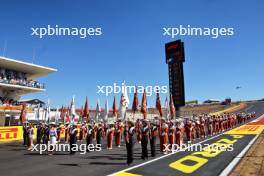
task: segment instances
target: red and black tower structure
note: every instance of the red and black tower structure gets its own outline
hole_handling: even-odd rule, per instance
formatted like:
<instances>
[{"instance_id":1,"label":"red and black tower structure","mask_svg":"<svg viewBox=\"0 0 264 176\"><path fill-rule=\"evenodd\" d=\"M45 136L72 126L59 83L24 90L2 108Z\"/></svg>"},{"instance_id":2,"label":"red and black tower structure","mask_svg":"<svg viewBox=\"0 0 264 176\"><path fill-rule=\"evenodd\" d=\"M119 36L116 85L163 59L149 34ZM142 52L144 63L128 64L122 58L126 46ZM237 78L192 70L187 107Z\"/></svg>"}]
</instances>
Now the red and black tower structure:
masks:
<instances>
[{"instance_id":1,"label":"red and black tower structure","mask_svg":"<svg viewBox=\"0 0 264 176\"><path fill-rule=\"evenodd\" d=\"M168 64L169 78L169 86L170 94L172 95L174 104L177 114L180 106L184 106L185 104L185 96L184 83L184 79L183 62L185 62L184 45L184 43L179 40L175 40L177 41L170 42L165 44L166 62Z\"/></svg>"}]
</instances>

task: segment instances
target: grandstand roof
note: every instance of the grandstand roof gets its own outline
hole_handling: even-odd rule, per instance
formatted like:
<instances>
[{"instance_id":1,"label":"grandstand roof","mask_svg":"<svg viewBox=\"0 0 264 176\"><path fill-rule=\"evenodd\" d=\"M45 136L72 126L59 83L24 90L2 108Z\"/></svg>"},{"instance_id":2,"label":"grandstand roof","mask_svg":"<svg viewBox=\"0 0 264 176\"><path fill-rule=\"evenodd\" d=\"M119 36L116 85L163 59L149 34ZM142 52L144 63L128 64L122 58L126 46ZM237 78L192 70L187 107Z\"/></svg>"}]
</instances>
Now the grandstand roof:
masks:
<instances>
[{"instance_id":1,"label":"grandstand roof","mask_svg":"<svg viewBox=\"0 0 264 176\"><path fill-rule=\"evenodd\" d=\"M48 74L52 73L57 71L58 70L53 68L47 67L46 67L34 64L25 62L12 59L0 56L0 66L3 68L18 71L22 72L27 73L29 79L31 79L47 75Z\"/></svg>"}]
</instances>

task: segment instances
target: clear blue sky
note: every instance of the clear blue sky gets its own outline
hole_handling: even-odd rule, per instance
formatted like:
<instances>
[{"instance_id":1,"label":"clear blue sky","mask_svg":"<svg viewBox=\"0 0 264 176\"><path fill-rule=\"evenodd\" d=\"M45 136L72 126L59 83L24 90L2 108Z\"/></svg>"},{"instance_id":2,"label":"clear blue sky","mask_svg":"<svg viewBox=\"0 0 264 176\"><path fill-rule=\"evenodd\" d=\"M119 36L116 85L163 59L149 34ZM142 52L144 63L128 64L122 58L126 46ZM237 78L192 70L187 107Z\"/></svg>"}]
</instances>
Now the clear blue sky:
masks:
<instances>
[{"instance_id":1,"label":"clear blue sky","mask_svg":"<svg viewBox=\"0 0 264 176\"><path fill-rule=\"evenodd\" d=\"M177 27L181 24L196 27L233 27L235 34L232 36L215 39L208 37L182 36L174 39L182 39L185 43L186 62L184 64L186 96L186 100L197 99L201 101L210 98L223 99L227 97L234 99L253 99L264 98L263 92L264 82L263 74L264 64L263 54L264 48L263 42L264 38L263 30L264 26L264 2L260 0L223 0L219 1L213 0L194 0L190 1L170 0L132 0L63 1L55 0L36 1L30 0L1 0L0 5L0 53L2 53L5 41L7 41L6 57L32 62L33 50L37 52L33 63L57 68L58 72L38 80L47 84L47 92L34 94L22 98L39 98L45 101L49 97L53 106L59 106L69 104L72 95L76 95L77 106L83 105L87 94L91 106L95 107L97 98L100 98L102 107L106 97L96 94L98 85L112 85L114 81L120 84L124 80L130 85L168 85L168 70L165 62L164 43L174 40L167 36L163 36L163 27ZM45 26L49 24L64 27L102 27L103 35L98 37L82 39L75 37L47 37L40 39L35 36L31 36L31 27L40 27ZM153 105L155 101L155 96L151 96L148 101ZM111 94L108 98L111 107L113 97ZM243 86L238 91L235 86ZM161 96L163 103L166 97ZM120 95L116 95L119 101ZM132 94L129 99L132 101Z\"/></svg>"}]
</instances>

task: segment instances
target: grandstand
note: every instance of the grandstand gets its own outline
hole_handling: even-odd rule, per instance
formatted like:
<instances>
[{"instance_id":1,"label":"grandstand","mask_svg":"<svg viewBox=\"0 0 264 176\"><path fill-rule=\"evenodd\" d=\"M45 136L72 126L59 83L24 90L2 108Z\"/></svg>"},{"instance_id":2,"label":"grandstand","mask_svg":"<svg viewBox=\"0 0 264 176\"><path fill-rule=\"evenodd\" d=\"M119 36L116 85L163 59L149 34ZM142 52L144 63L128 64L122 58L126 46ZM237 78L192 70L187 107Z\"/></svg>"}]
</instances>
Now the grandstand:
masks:
<instances>
[{"instance_id":1,"label":"grandstand","mask_svg":"<svg viewBox=\"0 0 264 176\"><path fill-rule=\"evenodd\" d=\"M21 96L32 93L45 91L46 87L44 83L37 82L37 78L45 76L49 74L57 71L56 69L42 66L17 60L12 59L0 56L0 126L6 125L6 120L10 122L10 118L17 117L20 112L21 108L19 100Z\"/></svg>"}]
</instances>

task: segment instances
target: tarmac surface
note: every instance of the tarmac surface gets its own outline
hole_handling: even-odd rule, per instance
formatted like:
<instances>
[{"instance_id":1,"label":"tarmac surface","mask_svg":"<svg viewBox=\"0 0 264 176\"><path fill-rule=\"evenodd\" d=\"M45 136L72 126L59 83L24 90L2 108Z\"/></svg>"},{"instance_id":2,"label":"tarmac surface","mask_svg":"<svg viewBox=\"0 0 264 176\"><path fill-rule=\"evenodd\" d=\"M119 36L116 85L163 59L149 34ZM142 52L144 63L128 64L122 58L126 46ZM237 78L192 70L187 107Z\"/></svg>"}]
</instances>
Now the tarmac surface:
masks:
<instances>
[{"instance_id":1,"label":"tarmac surface","mask_svg":"<svg viewBox=\"0 0 264 176\"><path fill-rule=\"evenodd\" d=\"M233 144L233 151L221 151L217 153L212 152L196 153L196 151L189 151L179 152L172 154L165 155L161 154L157 151L158 154L156 158L149 157L149 160L141 160L141 149L140 144L136 144L134 152L135 162L129 166L126 165L126 150L124 145L119 148L114 147L113 150L105 150L105 144L103 144L103 150L99 152L91 152L84 154L77 153L74 155L70 155L65 152L58 152L51 156L46 154L40 155L39 152L35 152L27 151L21 143L12 143L0 144L0 170L1 175L6 175L10 176L15 175L40 176L44 175L55 176L64 176L73 175L77 176L86 175L96 175L100 176L113 174L114 175L128 175L132 176L143 175L155 175L159 176L168 175L198 175L209 176L219 175L229 164L247 145L257 134L238 134L230 132L232 133L221 133L214 136L210 136L200 141L194 141L204 146L218 143L225 144ZM258 119L264 112L264 103L257 103L248 106L244 111L249 112L255 111Z\"/></svg>"}]
</instances>

